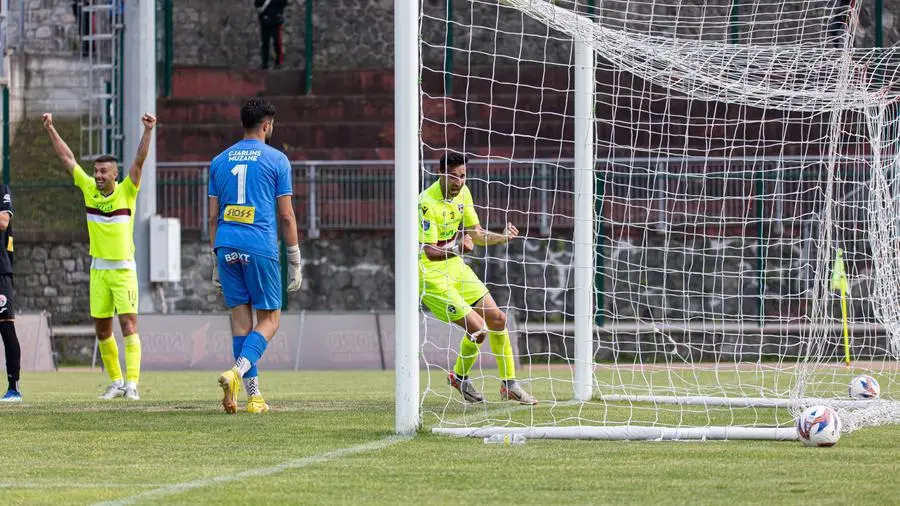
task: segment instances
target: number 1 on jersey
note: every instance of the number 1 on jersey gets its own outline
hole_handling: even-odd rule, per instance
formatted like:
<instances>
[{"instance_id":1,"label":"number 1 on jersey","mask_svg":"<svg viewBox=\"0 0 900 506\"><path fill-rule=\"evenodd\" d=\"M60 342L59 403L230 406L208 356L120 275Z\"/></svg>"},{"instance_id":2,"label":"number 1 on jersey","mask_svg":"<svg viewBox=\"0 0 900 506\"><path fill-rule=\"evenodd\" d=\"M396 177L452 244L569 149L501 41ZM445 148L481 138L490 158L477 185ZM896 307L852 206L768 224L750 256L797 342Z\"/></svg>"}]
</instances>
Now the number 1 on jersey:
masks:
<instances>
[{"instance_id":1,"label":"number 1 on jersey","mask_svg":"<svg viewBox=\"0 0 900 506\"><path fill-rule=\"evenodd\" d=\"M232 174L237 176L238 180L237 193L237 204L242 205L246 203L246 182L247 164L238 164L233 167L231 171Z\"/></svg>"}]
</instances>

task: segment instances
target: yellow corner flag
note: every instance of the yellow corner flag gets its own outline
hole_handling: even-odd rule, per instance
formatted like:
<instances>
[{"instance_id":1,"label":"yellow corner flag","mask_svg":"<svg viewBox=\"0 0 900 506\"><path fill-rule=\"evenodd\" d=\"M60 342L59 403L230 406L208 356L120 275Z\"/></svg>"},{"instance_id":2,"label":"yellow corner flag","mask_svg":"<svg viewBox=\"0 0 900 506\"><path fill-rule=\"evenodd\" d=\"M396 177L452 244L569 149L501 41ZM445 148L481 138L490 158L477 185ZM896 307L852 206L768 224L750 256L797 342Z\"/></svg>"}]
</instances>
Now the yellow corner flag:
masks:
<instances>
[{"instance_id":1,"label":"yellow corner flag","mask_svg":"<svg viewBox=\"0 0 900 506\"><path fill-rule=\"evenodd\" d=\"M842 250L838 248L832 272L831 289L840 291L843 333L845 356L845 363L848 368L851 364L849 337L847 301L847 294L849 291L849 285L844 264Z\"/></svg>"},{"instance_id":2,"label":"yellow corner flag","mask_svg":"<svg viewBox=\"0 0 900 506\"><path fill-rule=\"evenodd\" d=\"M841 249L838 248L832 271L831 285L831 289L845 293L849 291L849 286L843 259L843 253Z\"/></svg>"}]
</instances>

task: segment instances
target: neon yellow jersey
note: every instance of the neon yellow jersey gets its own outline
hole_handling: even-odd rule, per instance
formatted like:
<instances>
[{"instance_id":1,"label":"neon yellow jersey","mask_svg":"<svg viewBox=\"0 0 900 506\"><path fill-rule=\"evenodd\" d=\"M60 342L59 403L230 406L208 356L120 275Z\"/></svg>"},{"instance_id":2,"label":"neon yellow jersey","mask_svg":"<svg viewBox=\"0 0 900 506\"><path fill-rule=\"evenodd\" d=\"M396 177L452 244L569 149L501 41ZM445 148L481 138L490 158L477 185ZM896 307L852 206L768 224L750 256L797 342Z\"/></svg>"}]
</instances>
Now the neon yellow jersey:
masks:
<instances>
[{"instance_id":1,"label":"neon yellow jersey","mask_svg":"<svg viewBox=\"0 0 900 506\"><path fill-rule=\"evenodd\" d=\"M133 226L137 195L139 188L134 185L130 177L126 176L122 182L117 184L113 193L104 197L97 188L95 180L84 172L81 166L76 165L73 170L74 184L82 191L86 208L86 219L90 242L89 252L92 257L108 260L134 260Z\"/></svg>"},{"instance_id":2,"label":"neon yellow jersey","mask_svg":"<svg viewBox=\"0 0 900 506\"><path fill-rule=\"evenodd\" d=\"M463 187L457 196L449 200L444 198L439 180L419 194L419 244L434 244L440 246L451 246L459 238L461 229L469 229L479 224L479 219L475 210L471 194L467 186ZM423 252L420 256L420 264L425 265L436 263L427 259Z\"/></svg>"}]
</instances>

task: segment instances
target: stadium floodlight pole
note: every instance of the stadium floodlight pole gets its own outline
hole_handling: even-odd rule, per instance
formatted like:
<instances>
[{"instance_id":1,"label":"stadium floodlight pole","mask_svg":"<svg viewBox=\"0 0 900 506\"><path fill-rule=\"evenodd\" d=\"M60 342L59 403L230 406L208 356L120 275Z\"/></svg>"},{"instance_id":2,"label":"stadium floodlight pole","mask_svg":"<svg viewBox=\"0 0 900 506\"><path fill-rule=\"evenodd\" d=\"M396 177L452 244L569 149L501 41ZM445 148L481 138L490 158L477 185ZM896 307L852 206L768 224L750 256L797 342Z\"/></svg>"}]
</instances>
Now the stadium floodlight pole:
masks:
<instances>
[{"instance_id":1,"label":"stadium floodlight pole","mask_svg":"<svg viewBox=\"0 0 900 506\"><path fill-rule=\"evenodd\" d=\"M140 119L144 113L156 114L156 13L154 0L128 0L124 5L124 27L123 34L124 56L123 60L124 86L121 91L124 95L122 132L124 136L121 170L127 171L137 150L142 130ZM150 219L156 212L156 136L155 131L143 168L134 224L135 257L139 285L138 298L138 312L152 312L154 308L150 279L149 259L150 249Z\"/></svg>"},{"instance_id":2,"label":"stadium floodlight pole","mask_svg":"<svg viewBox=\"0 0 900 506\"><path fill-rule=\"evenodd\" d=\"M417 200L419 172L418 125L419 118L418 75L418 0L395 0L395 46L395 227L395 429L398 434L413 435L419 426L419 376L418 275Z\"/></svg>"},{"instance_id":3,"label":"stadium floodlight pole","mask_svg":"<svg viewBox=\"0 0 900 506\"><path fill-rule=\"evenodd\" d=\"M579 401L591 401L593 380L593 317L595 236L594 219L595 197L595 161L594 157L595 135L595 57L593 48L587 41L576 39L574 46L574 191L574 248L573 255L574 277L574 345L575 361L574 398ZM579 23L593 23L590 18L579 16Z\"/></svg>"}]
</instances>

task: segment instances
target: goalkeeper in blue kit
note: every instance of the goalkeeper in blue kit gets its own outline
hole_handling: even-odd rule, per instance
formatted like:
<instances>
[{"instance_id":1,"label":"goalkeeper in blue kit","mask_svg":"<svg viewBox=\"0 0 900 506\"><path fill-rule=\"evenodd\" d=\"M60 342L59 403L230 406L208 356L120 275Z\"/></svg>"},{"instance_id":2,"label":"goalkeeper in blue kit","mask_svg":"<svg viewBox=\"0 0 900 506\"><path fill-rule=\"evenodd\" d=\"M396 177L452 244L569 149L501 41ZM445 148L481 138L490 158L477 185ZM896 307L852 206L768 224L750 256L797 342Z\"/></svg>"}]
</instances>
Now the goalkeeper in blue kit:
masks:
<instances>
[{"instance_id":1,"label":"goalkeeper in blue kit","mask_svg":"<svg viewBox=\"0 0 900 506\"><path fill-rule=\"evenodd\" d=\"M226 305L230 308L235 366L220 375L218 382L224 393L223 405L225 412L234 414L237 410L237 399L242 381L248 395L247 412L262 413L270 410L260 392L256 363L278 329L282 304L280 271L276 220L281 223L288 259L288 292L299 290L302 281L299 242L292 200L291 167L286 155L267 144L272 134L276 110L272 104L261 98L251 98L241 107L241 120L244 131L244 138L217 156L211 163L209 186L209 219L210 241L215 258L213 264L213 283L222 289ZM253 310L256 310L256 325L253 324Z\"/></svg>"}]
</instances>

